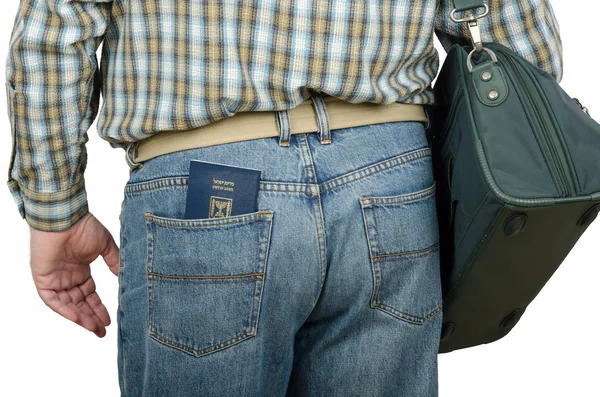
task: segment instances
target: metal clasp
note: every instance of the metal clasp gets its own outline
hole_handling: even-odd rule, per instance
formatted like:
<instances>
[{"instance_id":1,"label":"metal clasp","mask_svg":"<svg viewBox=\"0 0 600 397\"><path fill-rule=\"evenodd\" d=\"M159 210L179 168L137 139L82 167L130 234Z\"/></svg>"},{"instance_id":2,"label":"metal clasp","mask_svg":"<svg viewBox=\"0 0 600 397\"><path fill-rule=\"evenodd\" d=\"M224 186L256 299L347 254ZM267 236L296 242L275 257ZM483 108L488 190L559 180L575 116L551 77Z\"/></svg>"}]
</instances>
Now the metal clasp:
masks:
<instances>
[{"instance_id":1,"label":"metal clasp","mask_svg":"<svg viewBox=\"0 0 600 397\"><path fill-rule=\"evenodd\" d=\"M474 72L473 71L472 58L473 54L477 51L474 49L468 54L467 61L467 67L470 73ZM498 60L496 55L493 51L488 48L482 47L482 51L483 50L489 54L491 59L493 63L498 63Z\"/></svg>"},{"instance_id":2,"label":"metal clasp","mask_svg":"<svg viewBox=\"0 0 600 397\"><path fill-rule=\"evenodd\" d=\"M479 25L478 20L488 15L489 13L489 7L487 4L483 4L484 10L481 14L471 14L467 16L459 19L456 15L457 12L455 7L450 14L450 18L453 22L457 23L461 23L466 22L468 26L470 32L471 40L473 46L478 53L483 50L483 44L481 34L481 30Z\"/></svg>"}]
</instances>

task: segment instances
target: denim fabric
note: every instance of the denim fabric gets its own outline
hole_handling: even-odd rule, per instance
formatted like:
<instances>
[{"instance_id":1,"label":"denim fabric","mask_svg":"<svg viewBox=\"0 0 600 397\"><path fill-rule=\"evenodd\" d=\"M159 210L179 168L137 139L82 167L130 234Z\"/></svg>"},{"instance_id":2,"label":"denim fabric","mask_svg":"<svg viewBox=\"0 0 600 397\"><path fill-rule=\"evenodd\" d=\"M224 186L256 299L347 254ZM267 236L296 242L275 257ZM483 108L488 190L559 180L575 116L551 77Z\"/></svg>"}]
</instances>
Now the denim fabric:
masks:
<instances>
[{"instance_id":1,"label":"denim fabric","mask_svg":"<svg viewBox=\"0 0 600 397\"><path fill-rule=\"evenodd\" d=\"M431 151L421 122L388 122L326 131L329 140L317 132L251 140L174 152L150 159L132 171L124 191L121 215L118 326L118 369L122 396L214 396L225 397L328 396L438 396L437 357L442 317L439 266L439 241ZM189 162L194 159L262 169L257 212L222 218L184 220Z\"/></svg>"}]
</instances>

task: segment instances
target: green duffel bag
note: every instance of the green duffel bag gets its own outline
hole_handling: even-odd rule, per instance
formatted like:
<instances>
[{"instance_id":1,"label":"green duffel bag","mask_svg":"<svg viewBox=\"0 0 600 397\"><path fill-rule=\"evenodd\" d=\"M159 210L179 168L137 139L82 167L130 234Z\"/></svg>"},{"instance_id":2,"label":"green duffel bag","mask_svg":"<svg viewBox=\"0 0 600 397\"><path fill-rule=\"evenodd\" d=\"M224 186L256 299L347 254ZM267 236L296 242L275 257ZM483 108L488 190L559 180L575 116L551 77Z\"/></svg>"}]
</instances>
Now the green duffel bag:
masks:
<instances>
[{"instance_id":1,"label":"green duffel bag","mask_svg":"<svg viewBox=\"0 0 600 397\"><path fill-rule=\"evenodd\" d=\"M564 92L551 75L528 62L506 47L495 43L485 43L481 51L456 44L450 49L434 88L436 98L442 105L428 107L435 179L437 183L437 197L443 289L443 327L440 344L441 353L492 342L507 335L600 211L600 125L593 120L581 104Z\"/></svg>"}]
</instances>

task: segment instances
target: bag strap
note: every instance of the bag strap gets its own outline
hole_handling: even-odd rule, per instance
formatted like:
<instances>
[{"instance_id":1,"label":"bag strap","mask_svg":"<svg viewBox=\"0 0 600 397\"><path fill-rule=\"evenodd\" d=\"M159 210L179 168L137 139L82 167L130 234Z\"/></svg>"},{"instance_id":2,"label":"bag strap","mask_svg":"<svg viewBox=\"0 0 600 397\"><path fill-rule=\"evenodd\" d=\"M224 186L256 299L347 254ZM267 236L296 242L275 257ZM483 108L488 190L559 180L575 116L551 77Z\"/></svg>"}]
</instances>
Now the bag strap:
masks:
<instances>
[{"instance_id":1,"label":"bag strap","mask_svg":"<svg viewBox=\"0 0 600 397\"><path fill-rule=\"evenodd\" d=\"M464 11L477 8L484 7L485 7L485 4L483 0L454 0L453 3L454 3L455 11L458 12Z\"/></svg>"}]
</instances>

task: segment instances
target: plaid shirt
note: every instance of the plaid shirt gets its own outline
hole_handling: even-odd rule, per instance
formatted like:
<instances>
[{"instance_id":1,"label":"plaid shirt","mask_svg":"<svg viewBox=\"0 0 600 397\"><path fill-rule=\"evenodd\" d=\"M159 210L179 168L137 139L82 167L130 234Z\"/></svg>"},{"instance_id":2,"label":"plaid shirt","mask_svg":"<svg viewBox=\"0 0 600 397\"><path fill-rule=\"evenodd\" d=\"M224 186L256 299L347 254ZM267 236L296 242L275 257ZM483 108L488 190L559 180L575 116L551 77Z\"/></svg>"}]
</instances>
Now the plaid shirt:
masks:
<instances>
[{"instance_id":1,"label":"plaid shirt","mask_svg":"<svg viewBox=\"0 0 600 397\"><path fill-rule=\"evenodd\" d=\"M98 118L98 134L116 148L163 130L184 130L204 125L243 111L290 109L309 97L309 87L354 103L366 101L387 104L394 102L429 104L434 102L430 84L437 74L439 59L433 44L436 33L445 48L468 37L467 26L450 21L451 0L295 0L21 0L9 45L6 69L6 87L13 142L7 183L21 215L35 230L60 231L70 227L88 212L85 182L87 131L98 114L100 91L104 102ZM492 12L480 22L484 42L495 41L508 46L561 81L562 75L562 50L558 25L548 0L488 0ZM102 62L99 68L95 52L103 41Z\"/></svg>"}]
</instances>

